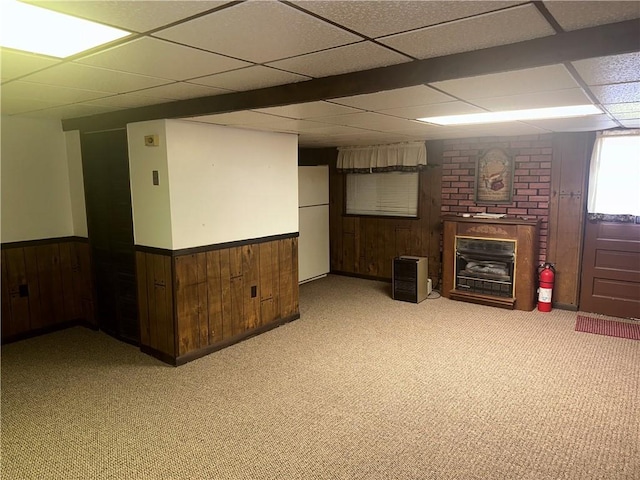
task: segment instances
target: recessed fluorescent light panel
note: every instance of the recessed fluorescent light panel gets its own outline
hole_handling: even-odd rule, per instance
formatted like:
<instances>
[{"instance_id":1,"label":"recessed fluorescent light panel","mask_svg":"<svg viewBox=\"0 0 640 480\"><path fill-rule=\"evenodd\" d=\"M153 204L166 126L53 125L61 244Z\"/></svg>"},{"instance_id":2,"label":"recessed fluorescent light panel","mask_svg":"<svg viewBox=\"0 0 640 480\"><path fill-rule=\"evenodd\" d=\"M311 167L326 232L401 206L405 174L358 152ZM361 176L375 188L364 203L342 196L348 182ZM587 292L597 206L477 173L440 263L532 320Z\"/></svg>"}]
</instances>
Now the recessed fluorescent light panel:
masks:
<instances>
[{"instance_id":1,"label":"recessed fluorescent light panel","mask_svg":"<svg viewBox=\"0 0 640 480\"><path fill-rule=\"evenodd\" d=\"M599 108L593 105L579 105L577 106L570 106L517 110L459 115L442 116L421 118L416 120L428 123L446 126L449 125L460 125L483 124L507 122L514 121L561 118L578 117L603 113Z\"/></svg>"},{"instance_id":2,"label":"recessed fluorescent light panel","mask_svg":"<svg viewBox=\"0 0 640 480\"><path fill-rule=\"evenodd\" d=\"M9 48L61 58L67 57L126 36L132 33L35 6L14 0L1 0L0 11L2 19L0 25L0 46Z\"/></svg>"}]
</instances>

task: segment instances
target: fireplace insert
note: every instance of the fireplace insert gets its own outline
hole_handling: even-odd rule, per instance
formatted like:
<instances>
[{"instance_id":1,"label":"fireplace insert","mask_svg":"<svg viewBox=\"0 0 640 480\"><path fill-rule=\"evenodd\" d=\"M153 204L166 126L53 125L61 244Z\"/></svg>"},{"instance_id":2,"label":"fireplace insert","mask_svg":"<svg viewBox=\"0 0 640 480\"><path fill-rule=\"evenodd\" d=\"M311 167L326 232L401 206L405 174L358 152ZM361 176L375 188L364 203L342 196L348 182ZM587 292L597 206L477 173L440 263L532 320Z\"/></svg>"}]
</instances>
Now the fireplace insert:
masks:
<instances>
[{"instance_id":1,"label":"fireplace insert","mask_svg":"<svg viewBox=\"0 0 640 480\"><path fill-rule=\"evenodd\" d=\"M513 297L514 289L514 267L516 255L515 241L507 240L492 240L480 238L462 237L456 237L456 254L455 267L456 289L486 295L505 297Z\"/></svg>"}]
</instances>

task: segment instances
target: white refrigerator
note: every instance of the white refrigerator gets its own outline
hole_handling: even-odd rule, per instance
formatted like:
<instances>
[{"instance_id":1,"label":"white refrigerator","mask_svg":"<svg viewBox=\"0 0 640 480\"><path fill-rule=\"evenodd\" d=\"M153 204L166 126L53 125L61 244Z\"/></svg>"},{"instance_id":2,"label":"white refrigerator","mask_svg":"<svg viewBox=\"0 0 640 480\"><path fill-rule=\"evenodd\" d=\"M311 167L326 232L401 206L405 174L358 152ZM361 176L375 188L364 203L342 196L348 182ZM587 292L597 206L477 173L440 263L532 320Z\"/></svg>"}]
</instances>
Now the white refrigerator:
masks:
<instances>
[{"instance_id":1,"label":"white refrigerator","mask_svg":"<svg viewBox=\"0 0 640 480\"><path fill-rule=\"evenodd\" d=\"M328 166L302 166L298 168L299 208L299 240L298 247L299 269L299 284L326 276L330 269L329 244L329 175Z\"/></svg>"}]
</instances>

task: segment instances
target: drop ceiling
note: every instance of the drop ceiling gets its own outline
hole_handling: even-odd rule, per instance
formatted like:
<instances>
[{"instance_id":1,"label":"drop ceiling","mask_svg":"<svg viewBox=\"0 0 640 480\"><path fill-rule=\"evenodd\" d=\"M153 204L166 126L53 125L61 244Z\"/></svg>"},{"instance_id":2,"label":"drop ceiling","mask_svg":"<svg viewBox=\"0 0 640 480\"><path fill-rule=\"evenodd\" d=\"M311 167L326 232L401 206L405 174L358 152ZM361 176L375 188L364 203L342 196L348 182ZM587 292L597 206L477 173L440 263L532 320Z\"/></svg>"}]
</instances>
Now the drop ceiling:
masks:
<instances>
[{"instance_id":1,"label":"drop ceiling","mask_svg":"<svg viewBox=\"0 0 640 480\"><path fill-rule=\"evenodd\" d=\"M1 50L1 114L61 120L64 125L81 125L106 119L159 119L160 112L173 111L172 118L245 128L298 134L300 146L314 147L356 145L457 137L522 135L564 131L579 131L640 127L640 1L556 1L534 2L510 1L241 1L33 1L28 2L130 31L131 37L63 60L5 49ZM459 76L451 72L461 54L508 45L522 46L522 53L534 41L584 29L632 20L638 33L636 48L604 56L591 56L542 65L519 59L524 68L511 68L514 59L492 60L494 72L475 75L461 63ZM414 119L427 116L594 103L603 110L602 115L581 118L514 122L490 125L447 127L419 123ZM384 72L415 72L411 66L423 65L431 59L448 61L448 79L422 82L417 76L395 84L379 77ZM299 93L306 84L314 85L313 101L306 101ZM358 88L368 78L380 88ZM197 115L179 112L199 111Z\"/></svg>"}]
</instances>

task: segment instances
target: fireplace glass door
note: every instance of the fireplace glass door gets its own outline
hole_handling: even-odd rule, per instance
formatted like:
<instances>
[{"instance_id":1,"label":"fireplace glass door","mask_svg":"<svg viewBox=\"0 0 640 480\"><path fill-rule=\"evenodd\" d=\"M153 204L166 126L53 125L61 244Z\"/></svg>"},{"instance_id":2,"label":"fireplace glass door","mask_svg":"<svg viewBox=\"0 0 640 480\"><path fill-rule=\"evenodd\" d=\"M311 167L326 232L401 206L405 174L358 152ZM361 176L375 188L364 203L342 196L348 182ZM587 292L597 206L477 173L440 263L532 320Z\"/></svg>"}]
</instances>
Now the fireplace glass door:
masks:
<instances>
[{"instance_id":1,"label":"fireplace glass door","mask_svg":"<svg viewBox=\"0 0 640 480\"><path fill-rule=\"evenodd\" d=\"M499 240L465 237L456 237L455 286L457 290L470 292L485 295L504 297L513 297L514 289L514 269L516 254L516 242L511 240Z\"/></svg>"}]
</instances>

